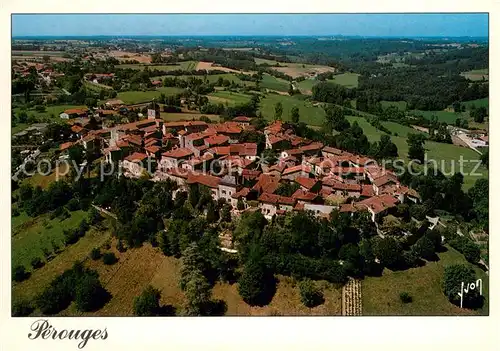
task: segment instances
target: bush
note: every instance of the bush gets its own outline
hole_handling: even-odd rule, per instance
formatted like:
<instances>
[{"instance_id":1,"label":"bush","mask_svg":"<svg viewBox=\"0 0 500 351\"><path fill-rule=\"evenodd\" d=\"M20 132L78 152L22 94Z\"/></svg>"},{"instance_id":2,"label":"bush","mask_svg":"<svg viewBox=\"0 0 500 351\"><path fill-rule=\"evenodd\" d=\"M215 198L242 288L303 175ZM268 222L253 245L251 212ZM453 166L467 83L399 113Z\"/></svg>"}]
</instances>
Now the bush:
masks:
<instances>
[{"instance_id":1,"label":"bush","mask_svg":"<svg viewBox=\"0 0 500 351\"><path fill-rule=\"evenodd\" d=\"M95 248L91 250L90 255L89 255L92 260L97 260L101 258L101 253L99 248Z\"/></svg>"},{"instance_id":2,"label":"bush","mask_svg":"<svg viewBox=\"0 0 500 351\"><path fill-rule=\"evenodd\" d=\"M77 310L82 311L92 311L96 310L102 306L108 301L110 296L108 292L103 288L98 278L97 274L87 274L82 277L76 287L75 296L75 302Z\"/></svg>"},{"instance_id":3,"label":"bush","mask_svg":"<svg viewBox=\"0 0 500 351\"><path fill-rule=\"evenodd\" d=\"M16 217L20 215L20 213L18 209L19 208L12 208L12 217Z\"/></svg>"},{"instance_id":4,"label":"bush","mask_svg":"<svg viewBox=\"0 0 500 351\"><path fill-rule=\"evenodd\" d=\"M401 292L403 293L400 293L400 298L401 302L405 303L409 303L412 302L412 297L408 294L410 293L405 292Z\"/></svg>"},{"instance_id":5,"label":"bush","mask_svg":"<svg viewBox=\"0 0 500 351\"><path fill-rule=\"evenodd\" d=\"M72 198L67 204L66 206L69 211L75 211L80 209L80 205L78 199L74 198Z\"/></svg>"},{"instance_id":6,"label":"bush","mask_svg":"<svg viewBox=\"0 0 500 351\"><path fill-rule=\"evenodd\" d=\"M22 300L20 301L13 302L12 309L12 316L15 317L23 317L28 316L32 313L34 309L32 305L29 301Z\"/></svg>"},{"instance_id":7,"label":"bush","mask_svg":"<svg viewBox=\"0 0 500 351\"><path fill-rule=\"evenodd\" d=\"M102 258L103 258L103 263L106 265L112 265L118 261L118 260L114 253L105 253Z\"/></svg>"},{"instance_id":8,"label":"bush","mask_svg":"<svg viewBox=\"0 0 500 351\"><path fill-rule=\"evenodd\" d=\"M32 266L34 270L35 269L42 267L44 264L44 262L38 257L37 257L33 259L32 258L31 265Z\"/></svg>"},{"instance_id":9,"label":"bush","mask_svg":"<svg viewBox=\"0 0 500 351\"><path fill-rule=\"evenodd\" d=\"M479 289L470 290L466 293L462 291L462 283L464 283L464 288L466 288L468 284L472 283L477 284L476 276L474 270L469 265L457 264L445 268L442 285L444 294L445 294L450 302L458 306L460 306L461 299L458 293L463 293L463 302L462 306L468 308L478 308L482 306L483 302L483 298L479 293Z\"/></svg>"},{"instance_id":10,"label":"bush","mask_svg":"<svg viewBox=\"0 0 500 351\"><path fill-rule=\"evenodd\" d=\"M117 250L122 253L122 252L126 252L127 250L125 246L123 244L122 240L118 240L116 247Z\"/></svg>"},{"instance_id":11,"label":"bush","mask_svg":"<svg viewBox=\"0 0 500 351\"><path fill-rule=\"evenodd\" d=\"M134 298L134 305L133 303L134 314L137 316L157 316L160 311L159 299L160 301L160 290L155 289L151 286L147 286L140 296Z\"/></svg>"},{"instance_id":12,"label":"bush","mask_svg":"<svg viewBox=\"0 0 500 351\"><path fill-rule=\"evenodd\" d=\"M30 273L28 272L26 272L26 270L24 266L19 265L19 266L14 267L12 274L12 279L17 282L20 282L26 280L28 277L29 279Z\"/></svg>"},{"instance_id":13,"label":"bush","mask_svg":"<svg viewBox=\"0 0 500 351\"><path fill-rule=\"evenodd\" d=\"M305 279L299 283L301 302L307 307L311 308L321 304L325 301L322 293L314 284L314 282L309 279Z\"/></svg>"}]
</instances>

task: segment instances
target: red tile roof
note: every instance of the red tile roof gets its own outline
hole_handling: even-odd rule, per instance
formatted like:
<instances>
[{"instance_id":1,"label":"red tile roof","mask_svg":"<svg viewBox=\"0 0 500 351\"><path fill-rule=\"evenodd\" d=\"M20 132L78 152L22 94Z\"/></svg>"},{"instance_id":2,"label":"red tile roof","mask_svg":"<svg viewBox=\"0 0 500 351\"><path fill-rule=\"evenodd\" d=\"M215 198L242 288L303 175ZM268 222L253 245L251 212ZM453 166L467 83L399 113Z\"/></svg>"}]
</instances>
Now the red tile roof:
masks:
<instances>
[{"instance_id":1,"label":"red tile roof","mask_svg":"<svg viewBox=\"0 0 500 351\"><path fill-rule=\"evenodd\" d=\"M60 145L60 150L63 151L71 147L74 143L72 142L67 142Z\"/></svg>"},{"instance_id":2,"label":"red tile roof","mask_svg":"<svg viewBox=\"0 0 500 351\"><path fill-rule=\"evenodd\" d=\"M363 184L362 187L361 196L363 196L370 197L375 195L372 185L367 185Z\"/></svg>"},{"instance_id":3,"label":"red tile roof","mask_svg":"<svg viewBox=\"0 0 500 351\"><path fill-rule=\"evenodd\" d=\"M325 146L322 150L327 153L330 153L336 155L340 155L344 152L342 150L335 148L327 146Z\"/></svg>"},{"instance_id":4,"label":"red tile roof","mask_svg":"<svg viewBox=\"0 0 500 351\"><path fill-rule=\"evenodd\" d=\"M83 129L84 128L78 125L73 125L71 128L72 132L77 133L81 132Z\"/></svg>"},{"instance_id":5,"label":"red tile roof","mask_svg":"<svg viewBox=\"0 0 500 351\"><path fill-rule=\"evenodd\" d=\"M318 195L310 192L299 189L291 196L295 199L303 201L312 201L318 197Z\"/></svg>"},{"instance_id":6,"label":"red tile roof","mask_svg":"<svg viewBox=\"0 0 500 351\"><path fill-rule=\"evenodd\" d=\"M211 136L205 139L205 143L209 146L216 145L221 145L226 143L230 140L229 139L227 136L223 135L214 135L216 136Z\"/></svg>"},{"instance_id":7,"label":"red tile roof","mask_svg":"<svg viewBox=\"0 0 500 351\"><path fill-rule=\"evenodd\" d=\"M296 178L295 179L295 183L296 182L303 187L309 190L315 186L318 182L318 180L312 178L304 177L298 177Z\"/></svg>"},{"instance_id":8,"label":"red tile roof","mask_svg":"<svg viewBox=\"0 0 500 351\"><path fill-rule=\"evenodd\" d=\"M136 152L126 157L125 160L131 162L140 162L147 158L148 157L147 155L143 153Z\"/></svg>"},{"instance_id":9,"label":"red tile roof","mask_svg":"<svg viewBox=\"0 0 500 351\"><path fill-rule=\"evenodd\" d=\"M84 108L85 109L69 109L64 111L64 113L69 114L67 115L74 114L82 114L87 113L88 109Z\"/></svg>"},{"instance_id":10,"label":"red tile roof","mask_svg":"<svg viewBox=\"0 0 500 351\"><path fill-rule=\"evenodd\" d=\"M243 187L243 188L235 193L233 193L232 197L237 199L241 197L245 197L249 194L250 190L248 187Z\"/></svg>"},{"instance_id":11,"label":"red tile roof","mask_svg":"<svg viewBox=\"0 0 500 351\"><path fill-rule=\"evenodd\" d=\"M259 196L258 201L262 202L274 204L280 204L289 205L293 206L294 205L296 201L294 198L277 195L268 193L263 193Z\"/></svg>"},{"instance_id":12,"label":"red tile roof","mask_svg":"<svg viewBox=\"0 0 500 351\"><path fill-rule=\"evenodd\" d=\"M385 193L384 195L374 196L356 203L355 204L356 207L360 207L358 206L369 208L376 214L377 214L387 209L395 206L400 201L394 197Z\"/></svg>"},{"instance_id":13,"label":"red tile roof","mask_svg":"<svg viewBox=\"0 0 500 351\"><path fill-rule=\"evenodd\" d=\"M309 151L320 150L322 147L323 149L323 143L319 142L315 142L305 146L300 147L299 150L301 150L303 152Z\"/></svg>"},{"instance_id":14,"label":"red tile roof","mask_svg":"<svg viewBox=\"0 0 500 351\"><path fill-rule=\"evenodd\" d=\"M221 180L220 178L205 174L191 173L188 175L187 182L189 184L196 184L194 183L201 184L207 186L211 188L216 188L220 182Z\"/></svg>"},{"instance_id":15,"label":"red tile roof","mask_svg":"<svg viewBox=\"0 0 500 351\"><path fill-rule=\"evenodd\" d=\"M159 151L161 148L158 146L152 145L154 146L151 146L145 147L145 150L151 152L151 153L155 153Z\"/></svg>"},{"instance_id":16,"label":"red tile roof","mask_svg":"<svg viewBox=\"0 0 500 351\"><path fill-rule=\"evenodd\" d=\"M301 171L308 173L312 172L311 171L311 168L307 166L301 165L297 165L299 166L295 166L287 168L283 173L283 175L285 175Z\"/></svg>"},{"instance_id":17,"label":"red tile roof","mask_svg":"<svg viewBox=\"0 0 500 351\"><path fill-rule=\"evenodd\" d=\"M239 116L234 118L233 117L233 121L238 122L250 122L252 118L244 116Z\"/></svg>"},{"instance_id":18,"label":"red tile roof","mask_svg":"<svg viewBox=\"0 0 500 351\"><path fill-rule=\"evenodd\" d=\"M170 158L176 158L174 159L181 158L185 158L193 154L192 150L191 150L187 148L178 148L169 151L162 154L162 156Z\"/></svg>"},{"instance_id":19,"label":"red tile roof","mask_svg":"<svg viewBox=\"0 0 500 351\"><path fill-rule=\"evenodd\" d=\"M261 174L258 181L253 187L252 189L263 193L274 193L277 189L279 186L279 178L266 174Z\"/></svg>"},{"instance_id":20,"label":"red tile roof","mask_svg":"<svg viewBox=\"0 0 500 351\"><path fill-rule=\"evenodd\" d=\"M391 183L396 184L398 184L399 183L396 178L396 177L387 174L387 175L382 176L375 179L374 178L373 184L374 184L378 187L380 187Z\"/></svg>"}]
</instances>

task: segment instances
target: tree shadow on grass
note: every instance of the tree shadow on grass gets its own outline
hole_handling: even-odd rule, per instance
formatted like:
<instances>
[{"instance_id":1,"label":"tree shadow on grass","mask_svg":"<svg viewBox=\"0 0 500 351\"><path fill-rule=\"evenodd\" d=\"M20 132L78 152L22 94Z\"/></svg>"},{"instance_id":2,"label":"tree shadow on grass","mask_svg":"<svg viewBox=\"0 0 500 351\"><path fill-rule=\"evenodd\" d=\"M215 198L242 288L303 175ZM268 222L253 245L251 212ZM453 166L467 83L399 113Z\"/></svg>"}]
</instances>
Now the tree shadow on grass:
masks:
<instances>
[{"instance_id":1,"label":"tree shadow on grass","mask_svg":"<svg viewBox=\"0 0 500 351\"><path fill-rule=\"evenodd\" d=\"M158 316L176 316L177 310L175 306L171 305L163 305L162 307L161 305L158 314Z\"/></svg>"}]
</instances>

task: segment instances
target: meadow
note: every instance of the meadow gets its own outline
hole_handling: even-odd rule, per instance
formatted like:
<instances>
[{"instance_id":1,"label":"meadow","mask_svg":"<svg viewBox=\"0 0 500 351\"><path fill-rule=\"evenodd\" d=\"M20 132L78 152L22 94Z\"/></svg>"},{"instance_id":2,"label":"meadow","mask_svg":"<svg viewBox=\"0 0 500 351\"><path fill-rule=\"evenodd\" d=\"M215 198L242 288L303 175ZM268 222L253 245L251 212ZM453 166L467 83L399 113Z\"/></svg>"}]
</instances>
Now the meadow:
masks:
<instances>
[{"instance_id":1,"label":"meadow","mask_svg":"<svg viewBox=\"0 0 500 351\"><path fill-rule=\"evenodd\" d=\"M483 282L483 294L486 298L484 306L478 310L462 309L450 303L442 291L442 279L445 267L455 264L463 264L470 265L461 253L448 246L447 251L438 254L440 260L433 262L426 262L425 266L401 271L393 271L385 269L381 277L365 277L362 284L363 315L410 315L417 316L424 315L428 316L439 315L488 315L488 276L479 268L474 266L477 278L481 278ZM405 304L400 301L399 294L406 291L414 300L410 303Z\"/></svg>"},{"instance_id":2,"label":"meadow","mask_svg":"<svg viewBox=\"0 0 500 351\"><path fill-rule=\"evenodd\" d=\"M405 101L381 101L382 108L386 109L387 108L393 106L397 108L402 111L405 111L407 107L407 102Z\"/></svg>"},{"instance_id":3,"label":"meadow","mask_svg":"<svg viewBox=\"0 0 500 351\"><path fill-rule=\"evenodd\" d=\"M446 111L431 111L413 110L409 110L407 114L417 116L422 116L425 118L430 120L434 116L436 116L439 122L443 122L454 125L457 118L468 119L469 116L467 112L463 113L458 113Z\"/></svg>"},{"instance_id":4,"label":"meadow","mask_svg":"<svg viewBox=\"0 0 500 351\"><path fill-rule=\"evenodd\" d=\"M462 104L466 106L467 109L470 109L473 104L476 108L480 107L484 107L489 108L489 98L484 98L482 99L472 100L463 102Z\"/></svg>"},{"instance_id":5,"label":"meadow","mask_svg":"<svg viewBox=\"0 0 500 351\"><path fill-rule=\"evenodd\" d=\"M154 98L158 98L162 93L166 95L174 95L183 91L183 89L174 87L160 87L155 90L145 91L126 91L118 93L116 99L122 100L126 104L133 104L150 101Z\"/></svg>"},{"instance_id":6,"label":"meadow","mask_svg":"<svg viewBox=\"0 0 500 351\"><path fill-rule=\"evenodd\" d=\"M154 64L124 64L118 65L115 67L124 69L128 68L140 70L144 70L146 67L151 70L155 69L164 71L181 70L190 71L195 70L198 63L197 61L184 61L176 64L167 65L163 64L158 65Z\"/></svg>"},{"instance_id":7,"label":"meadow","mask_svg":"<svg viewBox=\"0 0 500 351\"><path fill-rule=\"evenodd\" d=\"M129 316L133 315L133 299L140 294L146 286L151 285L161 291L160 305L165 306L170 306L173 310L180 311L186 301L184 294L179 288L180 268L181 264L180 260L173 257L164 256L158 248L153 248L148 242L139 248L129 249L125 252L118 252L115 247L116 242L113 238L110 251L114 253L119 260L116 264L109 266L103 265L102 260L94 261L87 259L86 264L89 268L97 270L102 284L111 293L112 298L103 308L96 312L82 313L77 312L73 304L59 314L61 316ZM238 315L242 316L251 315L341 315L341 289L323 281L318 282L324 293L325 303L311 309L301 305L298 287L293 279L278 275L277 291L269 305L262 307L251 307L243 301L237 290L237 283L231 285L227 283L216 283L212 290L213 298L225 300L227 307L226 315Z\"/></svg>"},{"instance_id":8,"label":"meadow","mask_svg":"<svg viewBox=\"0 0 500 351\"><path fill-rule=\"evenodd\" d=\"M63 230L77 227L82 219L86 217L86 212L81 211L70 212L71 216L61 221L60 218L50 219L49 215L45 214L34 218L29 217L22 213L17 220L15 216L12 220L12 266L23 265L27 270L31 270L31 260L37 257L41 259L44 257L43 250L48 249L50 253L54 251L53 243L60 247L63 247Z\"/></svg>"},{"instance_id":9,"label":"meadow","mask_svg":"<svg viewBox=\"0 0 500 351\"><path fill-rule=\"evenodd\" d=\"M482 166L475 170L476 175L471 174L475 167L476 163L479 159L480 155L471 149L450 144L440 143L430 141L426 141L424 146L426 150L428 160L436 160L438 167L445 175L449 176L456 172L460 172L460 166L459 161L461 157L466 161L471 162L464 162L462 169L464 174L464 183L463 188L466 190L473 186L476 180L482 178L488 178L488 170ZM362 129L370 142L379 141L380 137L383 133L368 123L366 119L362 117L348 116L346 117L352 124L355 120ZM406 161L408 161L408 149L407 139L399 135L399 132L404 133L412 132L408 127L400 126L398 136L391 135L391 139L397 147L399 156ZM393 130L394 125L388 125L389 130ZM392 122L383 122L387 124Z\"/></svg>"},{"instance_id":10,"label":"meadow","mask_svg":"<svg viewBox=\"0 0 500 351\"><path fill-rule=\"evenodd\" d=\"M268 74L263 74L263 78L260 85L263 88L284 92L288 92L291 83L286 80L279 78L277 78Z\"/></svg>"},{"instance_id":11,"label":"meadow","mask_svg":"<svg viewBox=\"0 0 500 351\"><path fill-rule=\"evenodd\" d=\"M276 94L268 94L267 96L261 99L259 111L263 114L264 118L268 120L273 120L275 113L275 105L279 102L281 102L283 107L283 112L282 117L283 121L291 121L291 109L295 106L299 108L300 121L310 125L321 126L324 121L325 113L322 108L313 106L309 101L304 101L293 97Z\"/></svg>"},{"instance_id":12,"label":"meadow","mask_svg":"<svg viewBox=\"0 0 500 351\"><path fill-rule=\"evenodd\" d=\"M221 103L225 105L234 105L243 104L249 102L251 98L251 96L247 94L236 92L222 90L220 91L216 91L207 95L207 96L211 102L216 104Z\"/></svg>"},{"instance_id":13,"label":"meadow","mask_svg":"<svg viewBox=\"0 0 500 351\"><path fill-rule=\"evenodd\" d=\"M327 80L328 82L344 86L348 88L358 87L358 80L359 74L353 73L344 73L336 75L331 79ZM312 87L320 82L315 79L306 79L297 83L297 86L302 93L308 95L312 94Z\"/></svg>"},{"instance_id":14,"label":"meadow","mask_svg":"<svg viewBox=\"0 0 500 351\"><path fill-rule=\"evenodd\" d=\"M487 68L483 69L478 69L465 72L462 72L461 75L470 80L473 81L489 80L489 70L490 69Z\"/></svg>"}]
</instances>

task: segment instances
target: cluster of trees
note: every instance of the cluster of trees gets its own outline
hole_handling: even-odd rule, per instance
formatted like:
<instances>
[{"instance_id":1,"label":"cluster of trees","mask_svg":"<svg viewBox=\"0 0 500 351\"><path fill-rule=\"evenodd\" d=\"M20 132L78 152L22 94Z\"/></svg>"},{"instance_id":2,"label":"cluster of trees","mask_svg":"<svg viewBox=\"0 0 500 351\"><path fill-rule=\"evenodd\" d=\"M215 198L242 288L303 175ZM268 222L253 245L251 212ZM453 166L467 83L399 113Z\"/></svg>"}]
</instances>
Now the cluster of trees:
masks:
<instances>
[{"instance_id":1,"label":"cluster of trees","mask_svg":"<svg viewBox=\"0 0 500 351\"><path fill-rule=\"evenodd\" d=\"M191 90L197 94L208 94L214 91L216 84L207 82L207 80L194 77L189 77L186 79L174 77L175 78L165 77L163 81L163 86L170 87L177 87L186 89L187 88Z\"/></svg>"},{"instance_id":2,"label":"cluster of trees","mask_svg":"<svg viewBox=\"0 0 500 351\"><path fill-rule=\"evenodd\" d=\"M473 118L476 123L483 123L485 119L488 115L488 111L486 107L484 106L483 106L476 108L474 104L473 106L472 104L470 112L470 116Z\"/></svg>"},{"instance_id":3,"label":"cluster of trees","mask_svg":"<svg viewBox=\"0 0 500 351\"><path fill-rule=\"evenodd\" d=\"M456 173L450 177L446 177L440 170L430 168L425 174L415 175L409 173L420 174L414 169L410 173L407 169L400 177L400 181L405 184L418 191L423 204L411 206L421 209L421 217L425 217L426 214L432 214L435 209L444 210L466 221L470 221L479 225L485 230L488 230L488 181L485 179L478 179L472 188L466 193L462 188L464 179L462 173Z\"/></svg>"},{"instance_id":4,"label":"cluster of trees","mask_svg":"<svg viewBox=\"0 0 500 351\"><path fill-rule=\"evenodd\" d=\"M476 284L477 284L476 275L473 268L467 265L457 264L446 267L443 276L442 286L443 292L450 302L460 307L461 297L462 294L462 307L474 309L481 308L484 303L484 297L480 295L480 291ZM467 284L465 287L469 290L466 294L462 290L462 284ZM470 290L466 287L470 283L474 284L475 288Z\"/></svg>"},{"instance_id":5,"label":"cluster of trees","mask_svg":"<svg viewBox=\"0 0 500 351\"><path fill-rule=\"evenodd\" d=\"M339 105L343 105L346 100L352 99L356 97L356 91L334 83L326 82L321 82L313 86L312 91L312 99L316 101L338 104Z\"/></svg>"},{"instance_id":6,"label":"cluster of trees","mask_svg":"<svg viewBox=\"0 0 500 351\"><path fill-rule=\"evenodd\" d=\"M111 297L108 291L104 289L101 283L97 272L84 267L81 262L77 262L71 269L67 270L59 276L53 280L35 300L36 307L39 308L42 313L46 315L56 314L69 306L74 300L77 310L83 312L96 310L102 307Z\"/></svg>"}]
</instances>

